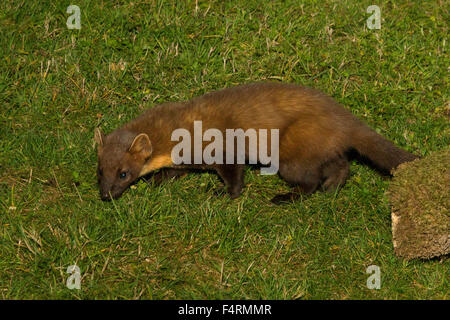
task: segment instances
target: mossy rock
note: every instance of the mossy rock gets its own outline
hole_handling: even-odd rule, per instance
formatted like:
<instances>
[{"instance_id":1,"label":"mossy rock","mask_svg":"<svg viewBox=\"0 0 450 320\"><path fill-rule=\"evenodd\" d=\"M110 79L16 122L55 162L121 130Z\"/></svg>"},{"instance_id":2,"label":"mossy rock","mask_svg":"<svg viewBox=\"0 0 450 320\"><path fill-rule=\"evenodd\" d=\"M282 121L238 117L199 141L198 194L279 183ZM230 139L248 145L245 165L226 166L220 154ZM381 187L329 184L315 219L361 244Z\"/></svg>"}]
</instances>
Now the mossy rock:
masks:
<instances>
[{"instance_id":1,"label":"mossy rock","mask_svg":"<svg viewBox=\"0 0 450 320\"><path fill-rule=\"evenodd\" d=\"M436 152L424 158L400 165L393 173L393 177L387 193L391 207L392 227L394 251L399 256L409 260L416 258L428 259L450 253L450 199L449 195L450 177L450 149Z\"/></svg>"}]
</instances>

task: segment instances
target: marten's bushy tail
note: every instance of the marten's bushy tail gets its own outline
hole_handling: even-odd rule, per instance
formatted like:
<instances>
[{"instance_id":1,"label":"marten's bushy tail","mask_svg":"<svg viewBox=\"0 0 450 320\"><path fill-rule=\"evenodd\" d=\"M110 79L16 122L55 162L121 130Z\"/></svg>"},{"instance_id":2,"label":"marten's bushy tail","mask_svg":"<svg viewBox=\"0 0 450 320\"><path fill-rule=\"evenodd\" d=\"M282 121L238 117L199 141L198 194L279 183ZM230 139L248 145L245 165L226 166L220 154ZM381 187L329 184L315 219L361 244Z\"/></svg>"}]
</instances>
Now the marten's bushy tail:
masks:
<instances>
[{"instance_id":1,"label":"marten's bushy tail","mask_svg":"<svg viewBox=\"0 0 450 320\"><path fill-rule=\"evenodd\" d=\"M364 124L361 123L353 132L351 140L352 142L352 147L357 150L359 154L369 159L377 168L386 173L390 173L392 169L394 169L402 163L412 161L419 157L400 148L395 145Z\"/></svg>"}]
</instances>

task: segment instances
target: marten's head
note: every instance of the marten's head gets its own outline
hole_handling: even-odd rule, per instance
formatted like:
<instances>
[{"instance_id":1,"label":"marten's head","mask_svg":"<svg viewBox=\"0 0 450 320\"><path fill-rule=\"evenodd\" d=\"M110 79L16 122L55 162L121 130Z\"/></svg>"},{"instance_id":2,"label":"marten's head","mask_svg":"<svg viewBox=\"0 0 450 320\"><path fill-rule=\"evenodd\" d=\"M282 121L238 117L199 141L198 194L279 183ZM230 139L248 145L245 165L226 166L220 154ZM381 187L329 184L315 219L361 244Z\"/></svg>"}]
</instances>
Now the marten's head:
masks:
<instances>
[{"instance_id":1,"label":"marten's head","mask_svg":"<svg viewBox=\"0 0 450 320\"><path fill-rule=\"evenodd\" d=\"M101 199L106 200L116 199L138 178L143 169L144 165L151 156L152 152L152 145L147 134L143 133L139 134L134 133L127 130L117 130L106 136L102 134L100 130L96 128L94 138L98 146L98 164L97 173Z\"/></svg>"}]
</instances>

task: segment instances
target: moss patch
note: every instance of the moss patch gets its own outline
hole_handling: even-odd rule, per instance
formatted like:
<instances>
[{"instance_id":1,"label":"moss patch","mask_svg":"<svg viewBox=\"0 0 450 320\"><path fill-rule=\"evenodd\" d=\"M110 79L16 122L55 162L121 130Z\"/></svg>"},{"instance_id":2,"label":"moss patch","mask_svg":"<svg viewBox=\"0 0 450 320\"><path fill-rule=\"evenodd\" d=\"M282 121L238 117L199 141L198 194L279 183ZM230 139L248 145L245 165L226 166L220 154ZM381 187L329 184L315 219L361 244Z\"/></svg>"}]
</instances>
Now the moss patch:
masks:
<instances>
[{"instance_id":1,"label":"moss patch","mask_svg":"<svg viewBox=\"0 0 450 320\"><path fill-rule=\"evenodd\" d=\"M426 259L450 253L450 221L449 198L450 172L449 168L450 160L450 150L447 150L436 152L422 159L403 164L393 172L394 177L387 192L391 206L394 251L397 255L407 259L422 258Z\"/></svg>"}]
</instances>

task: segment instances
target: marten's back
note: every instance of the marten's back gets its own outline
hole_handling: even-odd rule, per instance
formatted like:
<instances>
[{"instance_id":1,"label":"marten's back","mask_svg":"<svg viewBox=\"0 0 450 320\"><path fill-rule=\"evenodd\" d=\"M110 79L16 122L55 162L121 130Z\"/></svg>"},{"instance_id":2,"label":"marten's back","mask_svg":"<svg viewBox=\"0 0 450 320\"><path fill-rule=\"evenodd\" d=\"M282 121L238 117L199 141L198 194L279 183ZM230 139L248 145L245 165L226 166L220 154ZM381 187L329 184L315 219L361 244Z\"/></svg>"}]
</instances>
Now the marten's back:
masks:
<instances>
[{"instance_id":1,"label":"marten's back","mask_svg":"<svg viewBox=\"0 0 450 320\"><path fill-rule=\"evenodd\" d=\"M238 86L212 92L193 99L189 102L186 110L193 119L201 120L209 126L219 128L240 128L244 129L253 128L276 128L282 131L297 120L323 122L324 126L345 127L357 120L353 115L328 96L317 90L292 84L268 83L257 83Z\"/></svg>"}]
</instances>

